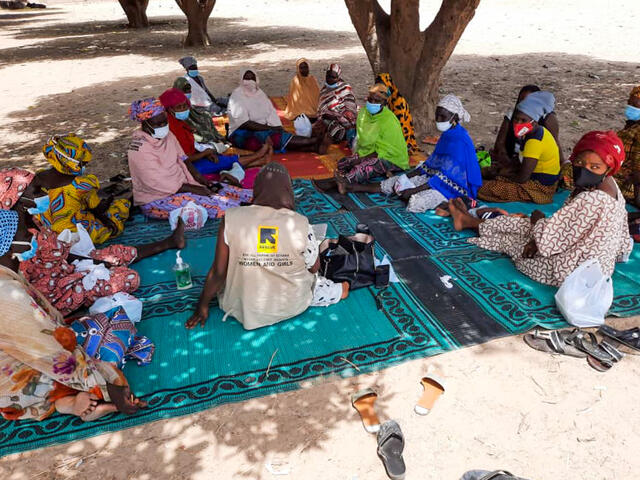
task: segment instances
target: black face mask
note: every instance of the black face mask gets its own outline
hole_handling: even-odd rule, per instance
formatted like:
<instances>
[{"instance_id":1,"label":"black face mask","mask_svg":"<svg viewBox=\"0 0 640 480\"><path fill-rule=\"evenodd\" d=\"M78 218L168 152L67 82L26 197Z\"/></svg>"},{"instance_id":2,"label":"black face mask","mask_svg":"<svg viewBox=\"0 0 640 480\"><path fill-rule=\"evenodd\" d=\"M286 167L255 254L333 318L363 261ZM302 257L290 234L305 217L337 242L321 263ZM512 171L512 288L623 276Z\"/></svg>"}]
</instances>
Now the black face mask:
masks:
<instances>
[{"instance_id":1,"label":"black face mask","mask_svg":"<svg viewBox=\"0 0 640 480\"><path fill-rule=\"evenodd\" d=\"M573 166L573 176L574 184L579 187L584 188L592 188L596 187L602 183L605 178L607 174L606 173L599 175L592 172L585 167Z\"/></svg>"}]
</instances>

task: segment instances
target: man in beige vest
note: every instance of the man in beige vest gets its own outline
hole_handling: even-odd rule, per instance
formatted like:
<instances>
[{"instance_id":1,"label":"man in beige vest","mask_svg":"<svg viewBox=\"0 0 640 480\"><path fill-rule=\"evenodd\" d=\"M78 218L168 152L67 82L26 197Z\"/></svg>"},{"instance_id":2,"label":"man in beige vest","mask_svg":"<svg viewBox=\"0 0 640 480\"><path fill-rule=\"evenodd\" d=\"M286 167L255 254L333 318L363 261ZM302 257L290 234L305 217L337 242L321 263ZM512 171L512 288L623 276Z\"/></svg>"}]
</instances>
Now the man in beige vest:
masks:
<instances>
[{"instance_id":1,"label":"man in beige vest","mask_svg":"<svg viewBox=\"0 0 640 480\"><path fill-rule=\"evenodd\" d=\"M318 244L306 217L295 212L294 198L291 180L285 166L272 161L260 171L255 180L253 205L228 209L220 226L214 262L207 277L196 311L186 323L187 328L205 324L209 313L209 304L216 294L226 317L231 316L238 320L248 330L270 325L295 316L303 312L310 306L326 306L337 302L348 295L348 283L338 284L315 274L319 270Z\"/></svg>"}]
</instances>

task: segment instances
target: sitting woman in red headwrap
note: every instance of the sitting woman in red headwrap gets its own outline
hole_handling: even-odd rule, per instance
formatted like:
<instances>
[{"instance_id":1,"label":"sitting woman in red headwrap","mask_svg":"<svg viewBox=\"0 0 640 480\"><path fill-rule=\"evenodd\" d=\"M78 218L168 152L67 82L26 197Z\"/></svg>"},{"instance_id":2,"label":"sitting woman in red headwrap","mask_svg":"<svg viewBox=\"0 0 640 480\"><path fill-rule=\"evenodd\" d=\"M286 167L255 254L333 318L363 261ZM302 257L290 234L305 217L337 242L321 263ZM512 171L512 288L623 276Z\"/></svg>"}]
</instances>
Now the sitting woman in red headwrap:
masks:
<instances>
[{"instance_id":1,"label":"sitting woman in red headwrap","mask_svg":"<svg viewBox=\"0 0 640 480\"><path fill-rule=\"evenodd\" d=\"M530 217L505 215L487 220L476 218L468 214L460 202L450 201L450 209L456 230L467 228L478 231L478 237L468 240L483 248L508 254L514 261L516 268L535 280L553 286L560 286L568 275L589 258L599 260L603 273L608 276L612 274L617 260L630 252L632 247L630 239L625 199L613 177L620 168L625 158L624 147L620 139L614 132L594 131L584 135L574 148L571 159L576 187L562 207L547 219L541 211L535 210Z\"/></svg>"}]
</instances>

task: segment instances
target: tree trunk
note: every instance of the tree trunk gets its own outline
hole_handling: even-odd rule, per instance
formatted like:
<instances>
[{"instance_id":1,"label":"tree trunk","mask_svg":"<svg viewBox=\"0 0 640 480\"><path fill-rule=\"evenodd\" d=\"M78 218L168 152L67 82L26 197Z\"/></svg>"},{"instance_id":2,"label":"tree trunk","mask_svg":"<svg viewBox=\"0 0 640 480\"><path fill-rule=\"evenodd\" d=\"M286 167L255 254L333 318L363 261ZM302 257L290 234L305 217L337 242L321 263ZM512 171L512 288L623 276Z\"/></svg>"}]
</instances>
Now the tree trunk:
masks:
<instances>
[{"instance_id":1,"label":"tree trunk","mask_svg":"<svg viewBox=\"0 0 640 480\"><path fill-rule=\"evenodd\" d=\"M188 31L187 36L184 42L184 46L209 46L211 42L207 32L207 26L209 18L217 0L175 0L186 16L188 21Z\"/></svg>"},{"instance_id":2,"label":"tree trunk","mask_svg":"<svg viewBox=\"0 0 640 480\"><path fill-rule=\"evenodd\" d=\"M148 6L149 0L118 0L127 17L130 28L147 28L149 25L146 10Z\"/></svg>"},{"instance_id":3,"label":"tree trunk","mask_svg":"<svg viewBox=\"0 0 640 480\"><path fill-rule=\"evenodd\" d=\"M480 0L443 0L439 11L430 26L423 32L419 27L419 0L391 0L390 14L386 14L376 0L345 0L353 24L366 52L374 73L389 71L400 91L409 101L416 129L426 134L434 131L434 118L441 72L453 51L464 30L473 17Z\"/></svg>"}]
</instances>

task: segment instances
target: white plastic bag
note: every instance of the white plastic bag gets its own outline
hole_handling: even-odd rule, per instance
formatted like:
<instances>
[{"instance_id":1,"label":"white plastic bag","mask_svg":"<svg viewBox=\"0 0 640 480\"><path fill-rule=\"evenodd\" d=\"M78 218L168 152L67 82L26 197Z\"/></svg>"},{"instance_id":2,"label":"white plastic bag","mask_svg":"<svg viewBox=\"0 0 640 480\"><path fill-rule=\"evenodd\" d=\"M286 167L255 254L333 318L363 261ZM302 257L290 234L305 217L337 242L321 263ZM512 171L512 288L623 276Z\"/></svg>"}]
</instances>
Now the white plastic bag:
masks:
<instances>
[{"instance_id":1,"label":"white plastic bag","mask_svg":"<svg viewBox=\"0 0 640 480\"><path fill-rule=\"evenodd\" d=\"M605 277L597 260L589 259L576 268L563 282L555 296L557 307L568 322L576 327L592 327L604 324L605 317L613 301L613 285L610 277Z\"/></svg>"},{"instance_id":2,"label":"white plastic bag","mask_svg":"<svg viewBox=\"0 0 640 480\"><path fill-rule=\"evenodd\" d=\"M190 201L183 207L173 210L169 215L169 220L172 231L176 229L179 217L183 219L185 226L185 230L197 230L203 227L207 220L208 216L207 210L205 208Z\"/></svg>"},{"instance_id":3,"label":"white plastic bag","mask_svg":"<svg viewBox=\"0 0 640 480\"><path fill-rule=\"evenodd\" d=\"M95 247L90 236L82 224L78 223L76 232L71 232L68 228L59 233L57 239L61 242L71 245L70 252L75 255L83 257L90 257L91 252L95 251Z\"/></svg>"},{"instance_id":4,"label":"white plastic bag","mask_svg":"<svg viewBox=\"0 0 640 480\"><path fill-rule=\"evenodd\" d=\"M89 313L93 315L99 313L107 312L113 308L120 306L122 306L130 320L135 323L141 320L143 306L142 301L127 293L119 292L110 296L98 298L89 309Z\"/></svg>"},{"instance_id":5,"label":"white plastic bag","mask_svg":"<svg viewBox=\"0 0 640 480\"><path fill-rule=\"evenodd\" d=\"M304 113L294 119L294 124L296 135L304 137L311 137L312 130L312 126L310 120Z\"/></svg>"},{"instance_id":6,"label":"white plastic bag","mask_svg":"<svg viewBox=\"0 0 640 480\"><path fill-rule=\"evenodd\" d=\"M396 182L393 187L396 194L398 195L405 190L414 188L413 184L406 174L401 174L403 175L398 176Z\"/></svg>"}]
</instances>

